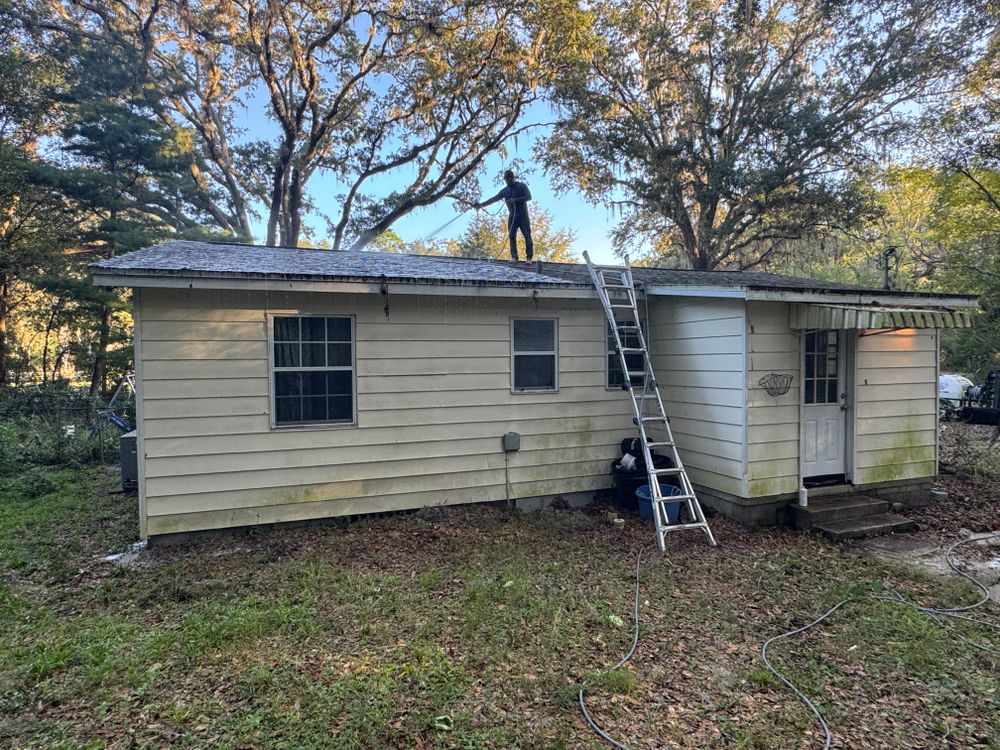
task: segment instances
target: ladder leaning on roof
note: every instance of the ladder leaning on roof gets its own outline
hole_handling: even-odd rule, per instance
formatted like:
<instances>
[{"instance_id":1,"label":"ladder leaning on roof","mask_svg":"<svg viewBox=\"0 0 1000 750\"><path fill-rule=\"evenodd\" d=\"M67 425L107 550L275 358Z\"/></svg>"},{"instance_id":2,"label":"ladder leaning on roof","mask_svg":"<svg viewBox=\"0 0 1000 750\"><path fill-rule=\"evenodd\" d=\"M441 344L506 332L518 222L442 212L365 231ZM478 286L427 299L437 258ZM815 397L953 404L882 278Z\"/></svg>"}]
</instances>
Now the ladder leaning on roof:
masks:
<instances>
[{"instance_id":1,"label":"ladder leaning on roof","mask_svg":"<svg viewBox=\"0 0 1000 750\"><path fill-rule=\"evenodd\" d=\"M640 321L632 272L627 256L624 260L624 267L596 267L584 251L584 258L614 337L615 347L623 375L623 389L628 391L633 408L633 421L638 428L648 477L658 546L662 552L666 550L666 533L690 529L702 529L711 547L717 545L678 452L652 367ZM688 511L688 520L683 523L670 521L665 503L683 502ZM652 452L658 448L663 449L673 462L673 467L657 469L654 464ZM629 370L629 355L642 355L643 370ZM663 433L662 439L650 439L650 433L658 430ZM669 487L667 477L675 477L679 487ZM679 494L664 495L663 486L668 487ZM633 379L642 378L641 393Z\"/></svg>"}]
</instances>

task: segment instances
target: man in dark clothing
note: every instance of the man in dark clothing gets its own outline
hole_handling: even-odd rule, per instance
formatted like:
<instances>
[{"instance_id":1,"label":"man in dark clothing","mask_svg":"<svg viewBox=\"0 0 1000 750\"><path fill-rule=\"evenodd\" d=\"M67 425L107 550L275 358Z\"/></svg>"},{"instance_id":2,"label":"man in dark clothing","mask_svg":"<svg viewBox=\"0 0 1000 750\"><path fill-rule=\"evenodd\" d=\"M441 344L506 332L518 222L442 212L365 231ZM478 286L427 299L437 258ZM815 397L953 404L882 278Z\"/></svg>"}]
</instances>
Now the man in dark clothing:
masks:
<instances>
[{"instance_id":1,"label":"man in dark clothing","mask_svg":"<svg viewBox=\"0 0 1000 750\"><path fill-rule=\"evenodd\" d=\"M531 194L526 184L516 180L514 174L510 169L503 174L506 186L491 198L475 205L477 209L482 208L502 199L504 200L508 210L508 229L512 261L518 262L517 237L517 232L519 228L524 238L526 260L531 262L533 254L533 247L527 203L531 200Z\"/></svg>"}]
</instances>

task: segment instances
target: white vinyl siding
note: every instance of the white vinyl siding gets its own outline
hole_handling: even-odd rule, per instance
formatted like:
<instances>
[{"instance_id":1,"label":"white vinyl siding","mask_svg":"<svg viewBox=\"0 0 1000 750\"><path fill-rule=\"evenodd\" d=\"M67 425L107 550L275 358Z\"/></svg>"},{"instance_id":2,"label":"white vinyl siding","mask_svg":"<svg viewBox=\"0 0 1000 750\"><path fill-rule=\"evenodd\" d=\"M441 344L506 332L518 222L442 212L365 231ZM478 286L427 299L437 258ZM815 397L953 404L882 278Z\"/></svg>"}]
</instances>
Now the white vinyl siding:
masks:
<instances>
[{"instance_id":1,"label":"white vinyl siding","mask_svg":"<svg viewBox=\"0 0 1000 750\"><path fill-rule=\"evenodd\" d=\"M522 450L508 455L512 499L608 488L608 470L622 438L634 432L627 394L605 390L605 328L601 309L594 300L567 301L527 300L393 295L388 319L381 297L362 295L143 289L139 319L143 429L145 522L150 535L466 502L504 500L506 481L501 436L511 430L522 434ZM272 430L269 398L268 315L356 316L357 427L313 426ZM559 392L511 393L510 320L526 312L558 319Z\"/></svg>"},{"instance_id":2,"label":"white vinyl siding","mask_svg":"<svg viewBox=\"0 0 1000 750\"><path fill-rule=\"evenodd\" d=\"M936 475L936 425L938 402L936 375L937 351L937 330L905 330L881 333L867 332L858 338L856 399L856 444L855 483L876 484L881 482L928 477Z\"/></svg>"},{"instance_id":3,"label":"white vinyl siding","mask_svg":"<svg viewBox=\"0 0 1000 750\"><path fill-rule=\"evenodd\" d=\"M801 371L800 363L801 333L790 329L788 303L749 301L748 306L747 350L748 418L748 490L747 497L764 497L796 492L799 486L799 450ZM785 395L771 396L760 384L760 379L772 373L792 376L789 390Z\"/></svg>"},{"instance_id":4,"label":"white vinyl siding","mask_svg":"<svg viewBox=\"0 0 1000 750\"><path fill-rule=\"evenodd\" d=\"M745 320L743 300L700 298L658 298L650 305L649 336L653 370L662 394L681 458L695 483L738 496L743 494L745 422L744 385Z\"/></svg>"}]
</instances>

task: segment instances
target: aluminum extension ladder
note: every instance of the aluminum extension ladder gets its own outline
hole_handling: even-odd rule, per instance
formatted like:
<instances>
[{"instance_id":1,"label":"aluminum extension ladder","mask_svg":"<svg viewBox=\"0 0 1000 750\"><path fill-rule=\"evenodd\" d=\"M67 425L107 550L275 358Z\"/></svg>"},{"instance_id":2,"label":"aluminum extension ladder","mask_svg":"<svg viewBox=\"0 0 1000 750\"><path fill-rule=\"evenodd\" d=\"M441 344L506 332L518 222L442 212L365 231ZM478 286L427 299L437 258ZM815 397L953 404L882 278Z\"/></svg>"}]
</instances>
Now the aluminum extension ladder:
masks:
<instances>
[{"instance_id":1,"label":"aluminum extension ladder","mask_svg":"<svg viewBox=\"0 0 1000 750\"><path fill-rule=\"evenodd\" d=\"M661 553L666 551L666 535L671 532L692 529L701 529L712 547L717 544L677 450L669 421L653 371L639 315L631 266L626 255L623 267L602 267L593 265L586 251L584 258L614 337L615 345L623 375L623 388L629 393L633 408L633 422L638 427L651 493L657 541ZM665 502L683 502L688 511L688 521L670 523ZM663 448L674 464L671 468L655 469L652 452ZM680 494L665 495L660 480L675 476L679 486ZM642 354L643 370L629 370L629 356ZM662 439L650 439L653 431L663 432ZM633 379L642 377L641 393ZM668 484L671 492L676 489Z\"/></svg>"}]
</instances>

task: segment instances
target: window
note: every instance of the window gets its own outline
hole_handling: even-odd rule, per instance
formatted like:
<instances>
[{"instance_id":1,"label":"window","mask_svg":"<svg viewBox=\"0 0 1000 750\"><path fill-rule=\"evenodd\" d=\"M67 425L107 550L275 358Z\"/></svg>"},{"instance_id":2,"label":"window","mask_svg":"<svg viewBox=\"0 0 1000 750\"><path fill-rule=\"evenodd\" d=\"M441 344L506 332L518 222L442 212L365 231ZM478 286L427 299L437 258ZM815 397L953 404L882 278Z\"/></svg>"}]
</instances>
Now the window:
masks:
<instances>
[{"instance_id":1,"label":"window","mask_svg":"<svg viewBox=\"0 0 1000 750\"><path fill-rule=\"evenodd\" d=\"M839 342L839 332L835 330L813 330L805 333L805 353L804 404L833 404L838 402Z\"/></svg>"},{"instance_id":2,"label":"window","mask_svg":"<svg viewBox=\"0 0 1000 750\"><path fill-rule=\"evenodd\" d=\"M273 416L275 426L310 424L350 424L354 422L354 322L352 317L277 317L273 319Z\"/></svg>"},{"instance_id":3,"label":"window","mask_svg":"<svg viewBox=\"0 0 1000 750\"><path fill-rule=\"evenodd\" d=\"M558 360L557 319L528 318L511 320L512 391L553 391L558 389Z\"/></svg>"},{"instance_id":4,"label":"window","mask_svg":"<svg viewBox=\"0 0 1000 750\"><path fill-rule=\"evenodd\" d=\"M624 376L621 369L619 356L615 349L615 339L610 323L606 323L607 373L607 388L621 389L624 384ZM641 353L626 353L626 361L630 371L645 371L645 355ZM625 348L636 348L641 345L636 331L630 333L622 332L622 342ZM631 385L642 388L644 382L644 375L631 377ZM643 334L646 326L642 325Z\"/></svg>"}]
</instances>

